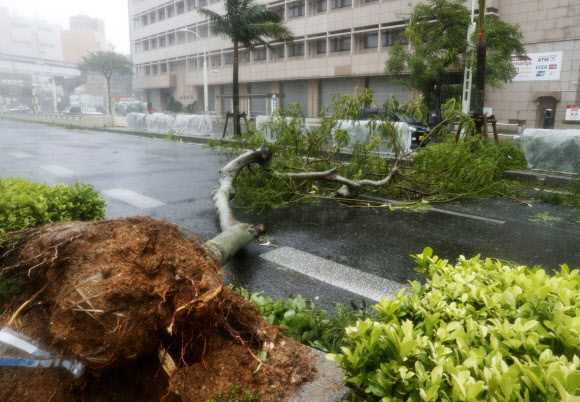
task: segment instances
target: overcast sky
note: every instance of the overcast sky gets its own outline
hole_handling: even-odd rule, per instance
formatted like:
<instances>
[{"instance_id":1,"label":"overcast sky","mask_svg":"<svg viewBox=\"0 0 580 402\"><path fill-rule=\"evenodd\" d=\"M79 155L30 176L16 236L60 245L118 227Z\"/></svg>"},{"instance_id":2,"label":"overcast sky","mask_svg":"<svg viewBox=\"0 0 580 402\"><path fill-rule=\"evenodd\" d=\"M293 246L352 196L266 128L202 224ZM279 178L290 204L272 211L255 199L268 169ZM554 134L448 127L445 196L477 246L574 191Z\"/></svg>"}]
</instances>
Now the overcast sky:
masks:
<instances>
[{"instance_id":1,"label":"overcast sky","mask_svg":"<svg viewBox=\"0 0 580 402\"><path fill-rule=\"evenodd\" d=\"M113 43L117 52L128 54L130 48L128 18L128 9L127 0L0 0L0 5L9 9L19 15L26 17L31 17L59 24L64 30L69 28L68 18L74 15L81 14L103 19L105 22L105 31L107 40Z\"/></svg>"}]
</instances>

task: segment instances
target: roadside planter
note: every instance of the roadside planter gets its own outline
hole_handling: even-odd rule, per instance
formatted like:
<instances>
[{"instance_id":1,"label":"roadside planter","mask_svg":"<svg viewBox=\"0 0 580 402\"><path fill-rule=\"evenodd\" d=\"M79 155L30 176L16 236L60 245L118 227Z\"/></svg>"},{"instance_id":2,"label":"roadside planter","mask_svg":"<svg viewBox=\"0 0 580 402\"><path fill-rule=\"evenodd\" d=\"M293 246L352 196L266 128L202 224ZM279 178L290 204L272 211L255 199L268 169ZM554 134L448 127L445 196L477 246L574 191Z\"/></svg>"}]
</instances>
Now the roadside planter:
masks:
<instances>
[{"instance_id":1,"label":"roadside planter","mask_svg":"<svg viewBox=\"0 0 580 402\"><path fill-rule=\"evenodd\" d=\"M332 132L333 139L338 130L345 130L349 137L349 142L345 149L352 150L357 143L366 144L369 142L371 136L380 136L376 127L377 123L369 120L354 121L350 120L337 120ZM394 125L397 131L397 139L396 139L398 151L405 153L410 152L412 140L409 125L403 122L395 122ZM256 129L262 132L268 141L275 141L279 133L271 132L271 125L266 123L280 119L282 117L266 116L256 116ZM380 142L379 148L381 152L390 153L394 153L393 145L393 141L384 140ZM305 131L320 123L320 119L310 118L305 118L303 130ZM286 122L291 123L292 117L286 117Z\"/></svg>"},{"instance_id":2,"label":"roadside planter","mask_svg":"<svg viewBox=\"0 0 580 402\"><path fill-rule=\"evenodd\" d=\"M522 145L529 168L534 169L549 171L580 174L580 130L537 129L526 129L522 136Z\"/></svg>"},{"instance_id":3,"label":"roadside planter","mask_svg":"<svg viewBox=\"0 0 580 402\"><path fill-rule=\"evenodd\" d=\"M349 137L348 149L353 149L357 143L363 144L367 144L372 136L380 136L377 127L378 123L374 121L370 120L355 121L351 120L338 120L336 127L332 130L333 138L338 130L345 130ZM397 153L410 153L412 140L408 124L403 122L391 123L395 126L397 134L395 141L392 139L380 141L379 150L386 153L395 153L395 146L397 149Z\"/></svg>"},{"instance_id":4,"label":"roadside planter","mask_svg":"<svg viewBox=\"0 0 580 402\"><path fill-rule=\"evenodd\" d=\"M206 136L211 134L212 127L212 123L209 116L201 115L179 115L175 118L171 115L160 113L147 114L139 113L129 113L127 116L127 128L131 130L142 131L146 131L158 133L167 134L171 131L181 135L202 135Z\"/></svg>"}]
</instances>

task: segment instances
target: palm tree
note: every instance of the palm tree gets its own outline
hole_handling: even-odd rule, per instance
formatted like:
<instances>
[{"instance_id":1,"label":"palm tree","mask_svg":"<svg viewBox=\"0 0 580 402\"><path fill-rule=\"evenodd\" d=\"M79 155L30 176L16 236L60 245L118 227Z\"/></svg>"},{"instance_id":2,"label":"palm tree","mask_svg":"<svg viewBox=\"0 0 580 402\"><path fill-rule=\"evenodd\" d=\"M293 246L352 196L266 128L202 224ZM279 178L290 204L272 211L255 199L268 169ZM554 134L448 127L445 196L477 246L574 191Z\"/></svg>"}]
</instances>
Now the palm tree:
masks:
<instances>
[{"instance_id":1,"label":"palm tree","mask_svg":"<svg viewBox=\"0 0 580 402\"><path fill-rule=\"evenodd\" d=\"M268 9L265 5L256 4L254 0L225 0L225 14L221 15L213 11L203 8L198 9L199 13L209 19L212 33L231 39L233 43L233 89L234 135L240 135L239 106L238 70L238 54L240 45L249 50L253 50L259 46L265 46L271 49L273 48L265 39L290 43L292 40L292 33L285 24L282 17L277 13Z\"/></svg>"}]
</instances>

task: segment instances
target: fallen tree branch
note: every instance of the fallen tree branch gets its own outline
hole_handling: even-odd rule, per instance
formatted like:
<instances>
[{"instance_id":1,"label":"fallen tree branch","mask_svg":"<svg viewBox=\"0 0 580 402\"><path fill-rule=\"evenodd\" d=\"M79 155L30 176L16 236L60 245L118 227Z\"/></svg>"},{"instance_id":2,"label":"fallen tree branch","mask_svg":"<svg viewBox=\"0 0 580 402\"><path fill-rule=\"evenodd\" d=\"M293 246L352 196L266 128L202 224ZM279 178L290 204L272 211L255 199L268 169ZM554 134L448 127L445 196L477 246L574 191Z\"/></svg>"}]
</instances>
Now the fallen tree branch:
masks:
<instances>
[{"instance_id":1,"label":"fallen tree branch","mask_svg":"<svg viewBox=\"0 0 580 402\"><path fill-rule=\"evenodd\" d=\"M338 190L338 195L345 198L355 198L360 192L361 188L366 186L373 187L382 187L389 184L398 170L398 159L391 171L384 179L378 181L365 179L358 181L354 181L337 174L337 169L335 168L326 171L320 172L292 173L287 173L275 172L276 175L280 177L287 177L296 180L322 180L340 183L344 185Z\"/></svg>"},{"instance_id":2,"label":"fallen tree branch","mask_svg":"<svg viewBox=\"0 0 580 402\"><path fill-rule=\"evenodd\" d=\"M213 193L212 197L219 220L222 233L207 242L206 245L213 257L220 265L224 265L236 252L265 231L264 226L238 222L230 204L236 193L234 183L237 177L243 168L253 163L266 164L270 162L272 155L271 151L266 147L261 147L255 150L246 152L230 162L220 171L219 187Z\"/></svg>"}]
</instances>

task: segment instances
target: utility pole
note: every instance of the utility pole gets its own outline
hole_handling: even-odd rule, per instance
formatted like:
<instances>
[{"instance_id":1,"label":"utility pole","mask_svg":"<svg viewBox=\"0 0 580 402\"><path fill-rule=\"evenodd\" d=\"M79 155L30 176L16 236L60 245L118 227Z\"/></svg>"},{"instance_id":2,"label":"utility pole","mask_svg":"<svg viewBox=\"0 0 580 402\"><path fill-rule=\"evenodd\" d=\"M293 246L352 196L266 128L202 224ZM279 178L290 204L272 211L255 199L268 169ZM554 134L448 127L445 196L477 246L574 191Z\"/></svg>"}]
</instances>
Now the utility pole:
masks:
<instances>
[{"instance_id":1,"label":"utility pole","mask_svg":"<svg viewBox=\"0 0 580 402\"><path fill-rule=\"evenodd\" d=\"M476 79L475 102L475 106L474 111L475 115L483 116L484 100L485 73L486 55L485 17L485 10L486 0L479 0L479 31L477 47L477 60Z\"/></svg>"},{"instance_id":2,"label":"utility pole","mask_svg":"<svg viewBox=\"0 0 580 402\"><path fill-rule=\"evenodd\" d=\"M466 63L464 74L464 78L462 100L462 112L466 114L470 113L471 103L471 95L473 75L473 63ZM468 27L467 32L467 45L469 49L473 49L473 46L471 44L471 39L476 27L475 20L475 4L476 0L472 0L471 17L471 23Z\"/></svg>"}]
</instances>

